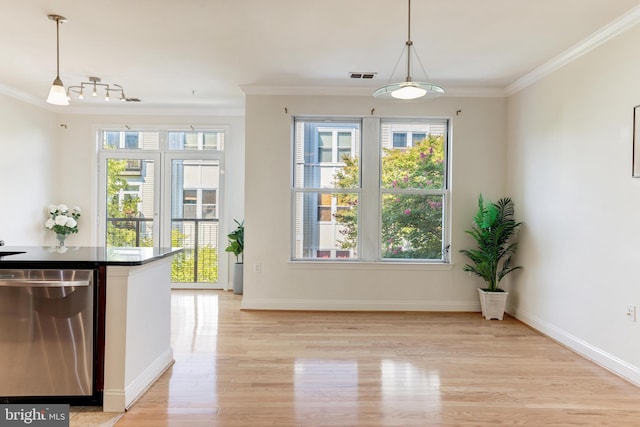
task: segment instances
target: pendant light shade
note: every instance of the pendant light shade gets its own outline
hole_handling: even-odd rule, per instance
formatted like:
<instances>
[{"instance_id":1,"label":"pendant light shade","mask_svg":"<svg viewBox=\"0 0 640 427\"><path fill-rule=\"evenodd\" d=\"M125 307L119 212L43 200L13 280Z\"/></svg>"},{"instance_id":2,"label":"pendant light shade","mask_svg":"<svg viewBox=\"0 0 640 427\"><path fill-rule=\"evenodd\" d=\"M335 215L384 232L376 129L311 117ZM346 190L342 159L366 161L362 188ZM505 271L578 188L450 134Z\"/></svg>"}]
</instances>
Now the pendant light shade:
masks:
<instances>
[{"instance_id":1,"label":"pendant light shade","mask_svg":"<svg viewBox=\"0 0 640 427\"><path fill-rule=\"evenodd\" d=\"M374 97L383 99L387 98L403 100L410 100L422 98L433 98L444 94L444 89L437 85L425 82L414 82L411 76L411 66L412 52L414 53L426 78L426 73L413 46L411 39L411 0L408 0L408 37L397 64L392 73L389 83L374 92ZM406 53L406 74L405 81L398 83L390 83L397 67L405 51Z\"/></svg>"},{"instance_id":2,"label":"pendant light shade","mask_svg":"<svg viewBox=\"0 0 640 427\"><path fill-rule=\"evenodd\" d=\"M57 70L56 77L53 82L46 102L55 105L69 105L69 101L63 84L59 74L59 24L67 22L66 18L59 15L48 15L48 19L56 21L56 60Z\"/></svg>"},{"instance_id":3,"label":"pendant light shade","mask_svg":"<svg viewBox=\"0 0 640 427\"><path fill-rule=\"evenodd\" d=\"M69 105L69 102L66 93L65 89L62 82L59 78L56 78L53 83L51 88L47 99L47 103L58 105Z\"/></svg>"}]
</instances>

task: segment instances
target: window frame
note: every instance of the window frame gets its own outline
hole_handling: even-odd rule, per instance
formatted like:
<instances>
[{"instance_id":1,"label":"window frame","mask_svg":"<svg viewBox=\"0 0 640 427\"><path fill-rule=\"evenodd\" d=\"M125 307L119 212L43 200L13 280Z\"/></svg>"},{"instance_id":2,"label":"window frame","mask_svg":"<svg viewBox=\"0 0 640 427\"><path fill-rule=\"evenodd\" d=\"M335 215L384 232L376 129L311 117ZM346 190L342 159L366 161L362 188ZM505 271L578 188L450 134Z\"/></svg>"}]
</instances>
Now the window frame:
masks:
<instances>
[{"instance_id":1,"label":"window frame","mask_svg":"<svg viewBox=\"0 0 640 427\"><path fill-rule=\"evenodd\" d=\"M352 262L360 263L393 264L409 263L418 265L451 264L448 250L451 240L450 231L451 217L451 166L452 122L450 118L438 117L380 117L376 116L350 117L328 116L296 116L292 118L291 159L291 240L290 261L297 263L305 262L314 263L336 262L342 264ZM382 126L384 122L398 123L440 125L444 126L444 180L442 189L408 190L406 194L442 195L442 258L435 259L384 258L381 246L382 226L382 203L385 190L382 185ZM295 126L299 120L314 122L326 121L332 123L360 121L359 174L359 188L349 189L327 188L296 188L296 143ZM357 193L358 201L358 223L357 227L358 239L356 251L359 257L348 259L337 257L327 259L319 258L296 257L296 210L296 195L305 192ZM413 134L425 132L414 130L407 131L407 147L393 147L393 129L389 136L392 149L407 149L413 146ZM430 133L426 131L425 138ZM327 250L322 247L317 250Z\"/></svg>"},{"instance_id":2,"label":"window frame","mask_svg":"<svg viewBox=\"0 0 640 427\"><path fill-rule=\"evenodd\" d=\"M298 240L297 218L296 214L297 210L296 198L301 195L304 199L306 194L318 194L314 208L317 216L319 207L318 200L322 194L329 194L331 198L331 221L316 221L320 225L336 225L333 215L339 206L336 199L336 194L355 194L359 200L361 193L361 176L358 180L358 185L351 188L322 187L322 182L317 182L315 186L304 187L304 165L302 170L302 185L298 187L296 169L301 161L304 164L304 149L299 153L296 150L296 125L299 121L305 123L323 123L316 127L317 132L313 136L314 140L313 145L315 146L310 166L319 168L340 166L343 162L338 159L339 147L339 133L350 133L352 141L350 153L352 157L361 152L362 148L362 118L342 117L320 117L298 116L292 118L291 124L292 128L291 163L292 167L291 174L291 216L293 220L291 226L291 259L306 261L314 261L319 260L332 261L337 258L296 257L296 251ZM331 162L321 162L319 134L323 132L331 132ZM335 253L335 248L328 249L318 245L315 253L328 251ZM358 253L359 245L354 249L348 251ZM357 123L357 128L350 127ZM302 137L308 138L309 134ZM299 154L303 155L299 159ZM304 239L299 240L304 243Z\"/></svg>"}]
</instances>

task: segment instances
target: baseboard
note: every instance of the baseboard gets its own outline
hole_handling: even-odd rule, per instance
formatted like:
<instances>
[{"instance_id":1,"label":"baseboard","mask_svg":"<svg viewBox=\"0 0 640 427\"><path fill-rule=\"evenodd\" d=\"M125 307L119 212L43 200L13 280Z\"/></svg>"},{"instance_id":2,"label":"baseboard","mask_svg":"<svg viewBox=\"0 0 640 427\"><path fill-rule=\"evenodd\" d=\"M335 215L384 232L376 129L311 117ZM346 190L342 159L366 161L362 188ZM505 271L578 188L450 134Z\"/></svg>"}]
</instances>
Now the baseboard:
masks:
<instances>
[{"instance_id":1,"label":"baseboard","mask_svg":"<svg viewBox=\"0 0 640 427\"><path fill-rule=\"evenodd\" d=\"M131 406L174 362L173 355L173 349L169 347L139 375L134 380L128 384L124 390L118 389L104 390L103 395L103 412L123 412Z\"/></svg>"},{"instance_id":2,"label":"baseboard","mask_svg":"<svg viewBox=\"0 0 640 427\"><path fill-rule=\"evenodd\" d=\"M478 301L471 302L449 301L385 301L363 300L293 300L271 299L252 299L244 296L241 305L241 309L248 310L279 310L314 311L444 311L477 312L481 310Z\"/></svg>"},{"instance_id":3,"label":"baseboard","mask_svg":"<svg viewBox=\"0 0 640 427\"><path fill-rule=\"evenodd\" d=\"M512 316L545 335L608 370L639 387L640 385L640 368L630 364L588 343L558 327L521 310L509 307L507 311Z\"/></svg>"},{"instance_id":4,"label":"baseboard","mask_svg":"<svg viewBox=\"0 0 640 427\"><path fill-rule=\"evenodd\" d=\"M126 398L125 407L128 409L174 362L173 355L173 349L169 346L155 361L136 378L126 386L125 393Z\"/></svg>"},{"instance_id":5,"label":"baseboard","mask_svg":"<svg viewBox=\"0 0 640 427\"><path fill-rule=\"evenodd\" d=\"M125 394L124 390L104 390L103 395L103 412L118 412L120 413L125 411Z\"/></svg>"}]
</instances>

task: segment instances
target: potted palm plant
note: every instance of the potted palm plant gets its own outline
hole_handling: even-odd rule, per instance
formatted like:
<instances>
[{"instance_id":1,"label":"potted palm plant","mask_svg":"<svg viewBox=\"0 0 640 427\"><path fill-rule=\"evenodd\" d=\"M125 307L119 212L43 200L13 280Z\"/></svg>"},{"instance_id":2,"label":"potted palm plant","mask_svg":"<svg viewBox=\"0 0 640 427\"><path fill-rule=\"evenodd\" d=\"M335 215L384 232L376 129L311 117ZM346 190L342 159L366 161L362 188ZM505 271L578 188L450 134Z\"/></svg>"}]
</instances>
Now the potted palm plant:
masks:
<instances>
[{"instance_id":1,"label":"potted palm plant","mask_svg":"<svg viewBox=\"0 0 640 427\"><path fill-rule=\"evenodd\" d=\"M499 287L502 279L508 274L523 267L512 265L512 257L516 251L518 244L514 239L521 224L514 219L514 202L506 196L494 203L483 199L481 194L478 201L478 210L474 216L472 228L465 232L473 237L477 244L477 249L465 249L460 251L472 261L463 267L464 271L470 272L482 278L486 283L486 288L478 288L483 316L486 319L503 319L508 293Z\"/></svg>"},{"instance_id":2,"label":"potted palm plant","mask_svg":"<svg viewBox=\"0 0 640 427\"><path fill-rule=\"evenodd\" d=\"M225 250L227 252L232 252L236 258L236 262L234 265L233 288L234 294L243 294L243 261L244 239L244 221L238 223L238 220L234 220L237 225L236 229L228 235L229 243Z\"/></svg>"}]
</instances>

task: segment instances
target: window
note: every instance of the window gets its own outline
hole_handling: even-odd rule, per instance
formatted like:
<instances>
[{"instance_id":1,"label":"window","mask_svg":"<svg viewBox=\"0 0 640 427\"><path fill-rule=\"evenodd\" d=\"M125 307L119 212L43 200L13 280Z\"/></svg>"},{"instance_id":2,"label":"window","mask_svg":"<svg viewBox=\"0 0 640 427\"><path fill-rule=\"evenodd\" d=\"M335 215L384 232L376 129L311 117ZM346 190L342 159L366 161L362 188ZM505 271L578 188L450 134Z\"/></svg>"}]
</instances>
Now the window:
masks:
<instances>
[{"instance_id":1,"label":"window","mask_svg":"<svg viewBox=\"0 0 640 427\"><path fill-rule=\"evenodd\" d=\"M186 188L183 192L183 218L197 218L197 190L187 190Z\"/></svg>"},{"instance_id":2,"label":"window","mask_svg":"<svg viewBox=\"0 0 640 427\"><path fill-rule=\"evenodd\" d=\"M202 218L206 218L210 219L217 218L217 194L215 189L205 189L201 190L202 194Z\"/></svg>"},{"instance_id":3,"label":"window","mask_svg":"<svg viewBox=\"0 0 640 427\"><path fill-rule=\"evenodd\" d=\"M382 259L410 259L443 260L443 236L444 206L447 186L446 175L446 163L445 122L426 122L381 120L381 127L381 186L381 200L380 255ZM394 143L397 134L410 135L411 146L398 150ZM390 144L383 136L392 133L394 144ZM403 128L403 132L396 131Z\"/></svg>"},{"instance_id":4,"label":"window","mask_svg":"<svg viewBox=\"0 0 640 427\"><path fill-rule=\"evenodd\" d=\"M157 150L159 147L159 133L156 131L147 132L137 131L104 131L102 134L102 145L103 149L120 150L138 150L142 149L147 150Z\"/></svg>"},{"instance_id":5,"label":"window","mask_svg":"<svg viewBox=\"0 0 640 427\"><path fill-rule=\"evenodd\" d=\"M352 244L357 234L345 229L340 217L354 214L357 208L357 202L360 191L359 177L357 175L360 144L360 121L317 121L296 120L295 177L294 191L295 209L295 258L353 258L357 256L357 247ZM338 185L337 177L343 176L347 171L356 171L356 176L349 172L349 179L342 180Z\"/></svg>"},{"instance_id":6,"label":"window","mask_svg":"<svg viewBox=\"0 0 640 427\"><path fill-rule=\"evenodd\" d=\"M309 119L296 118L294 122L294 170L292 196L294 220L293 259L343 259L370 261L417 260L425 262L445 262L448 185L447 155L448 141L448 121L432 119L385 119L364 117L356 120Z\"/></svg>"},{"instance_id":7,"label":"window","mask_svg":"<svg viewBox=\"0 0 640 427\"><path fill-rule=\"evenodd\" d=\"M194 150L223 150L224 144L224 132L199 132L195 131L189 132L182 132L173 131L168 132L169 146L169 150L185 150L189 151Z\"/></svg>"},{"instance_id":8,"label":"window","mask_svg":"<svg viewBox=\"0 0 640 427\"><path fill-rule=\"evenodd\" d=\"M401 132L395 131L392 134L392 144L393 148L401 148L412 147L418 144L424 140L427 136L427 134L423 132L405 131ZM408 141L410 141L409 146Z\"/></svg>"}]
</instances>

